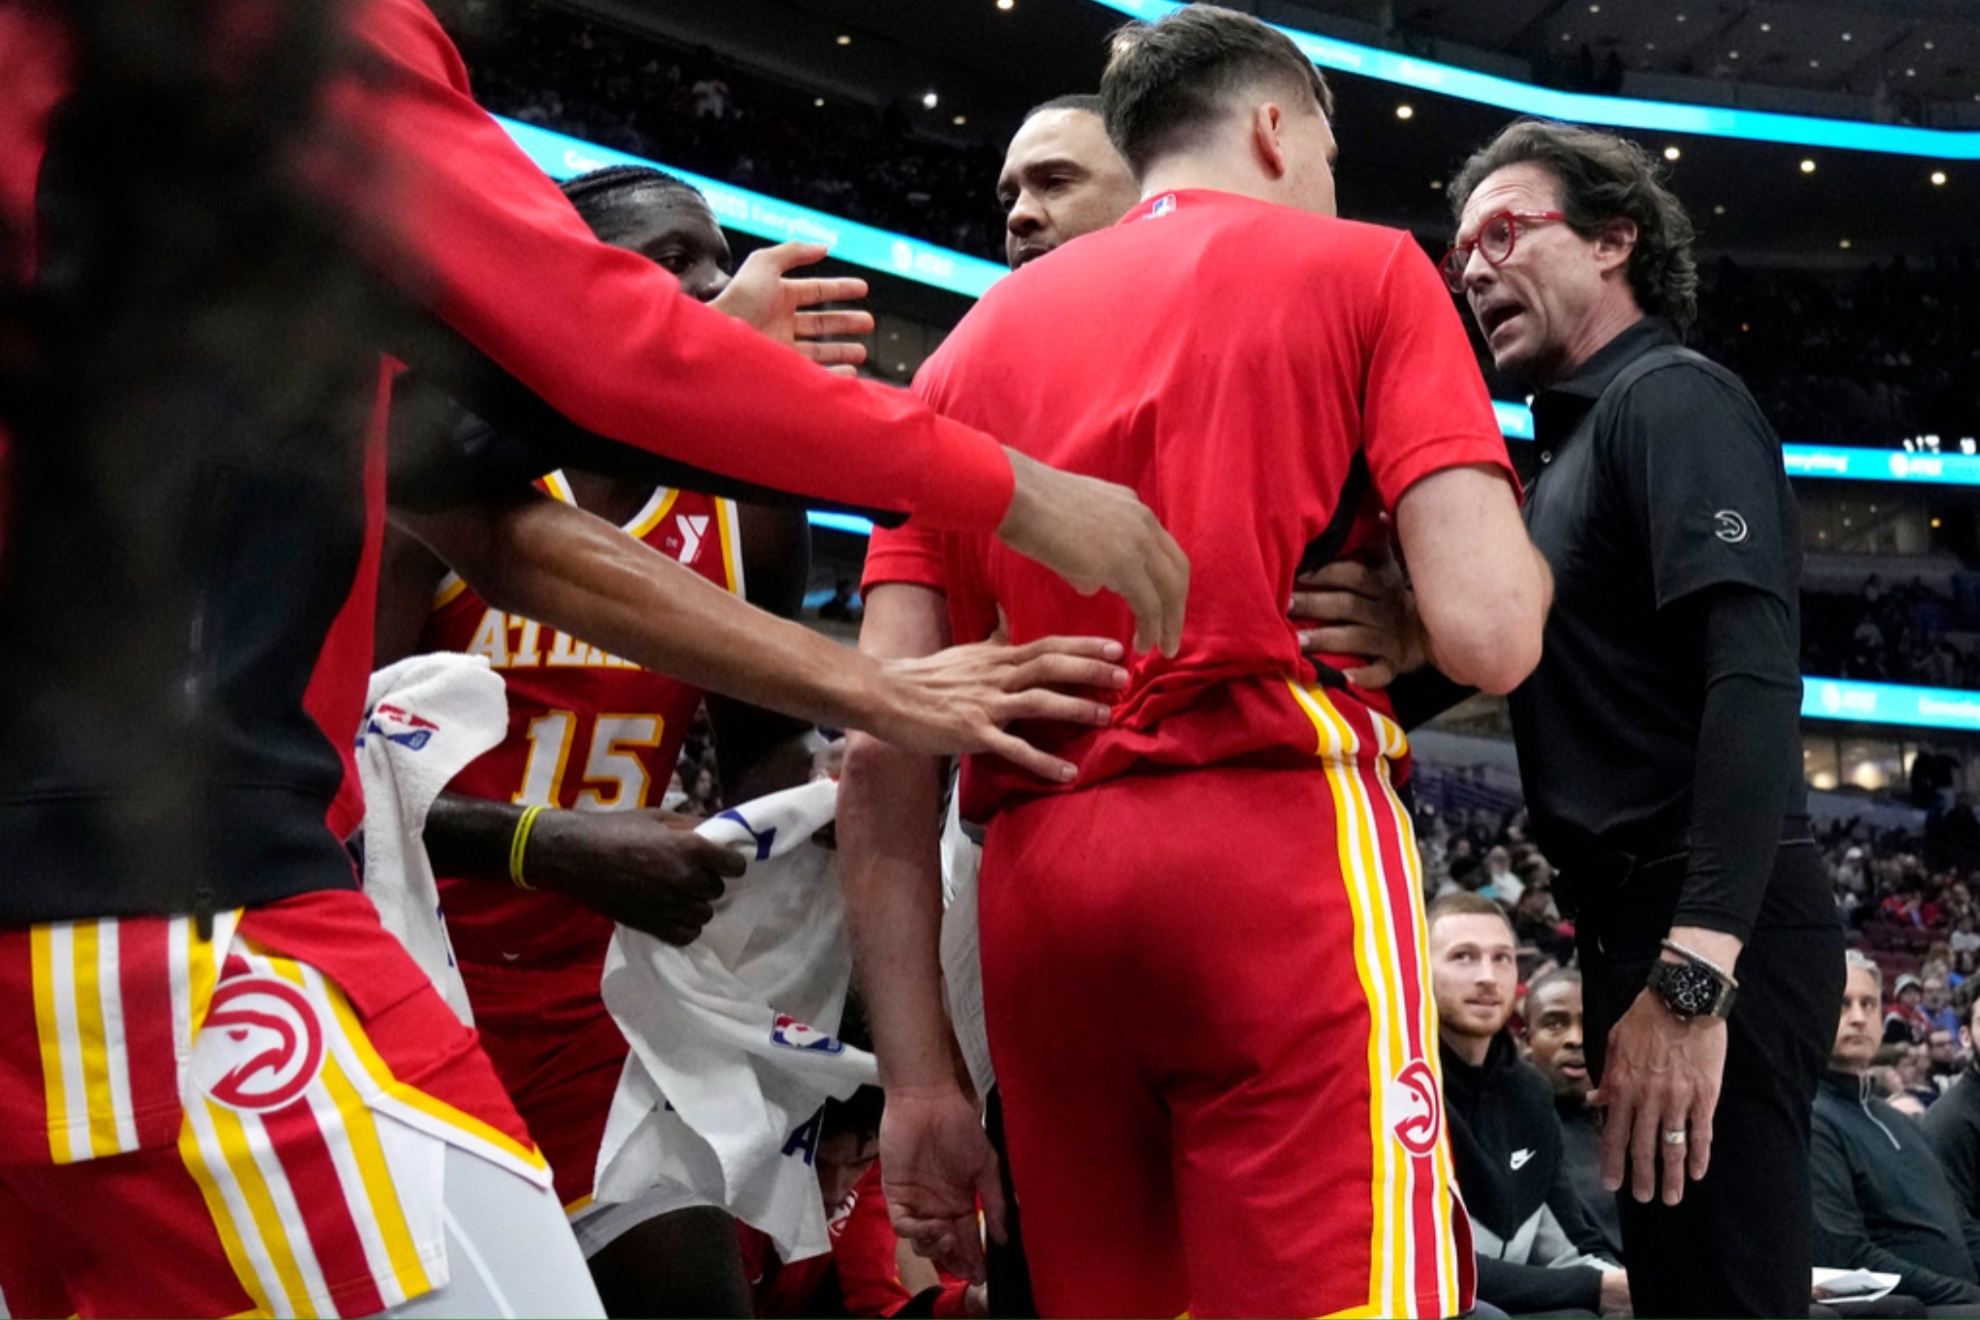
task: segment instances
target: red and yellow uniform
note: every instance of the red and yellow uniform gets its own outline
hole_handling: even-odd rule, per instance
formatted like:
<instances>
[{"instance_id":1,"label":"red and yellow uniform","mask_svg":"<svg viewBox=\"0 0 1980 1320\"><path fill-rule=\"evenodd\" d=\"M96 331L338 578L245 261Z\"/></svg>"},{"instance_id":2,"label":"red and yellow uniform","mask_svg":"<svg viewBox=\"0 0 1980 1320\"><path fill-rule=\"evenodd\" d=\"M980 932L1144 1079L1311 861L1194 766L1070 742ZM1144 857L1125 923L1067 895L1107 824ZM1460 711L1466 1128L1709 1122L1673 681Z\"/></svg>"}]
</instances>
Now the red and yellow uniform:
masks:
<instances>
[{"instance_id":1,"label":"red and yellow uniform","mask_svg":"<svg viewBox=\"0 0 1980 1320\"><path fill-rule=\"evenodd\" d=\"M12 1308L55 1305L63 1289L80 1314L369 1315L420 1295L447 1280L441 1170L445 1146L464 1148L545 1187L550 1173L476 1044L358 891L322 891L215 916L210 942L188 917L103 918L0 931L0 1043L39 1067L0 1071L0 1156L11 1214L0 1269Z\"/></svg>"},{"instance_id":2,"label":"red and yellow uniform","mask_svg":"<svg viewBox=\"0 0 1980 1320\"><path fill-rule=\"evenodd\" d=\"M556 1173L558 1196L573 1213L587 1204L609 1108L629 1046L601 1002L600 977L614 922L566 896L487 882L440 877L439 886L447 927L486 1048L532 1132L537 1133ZM510 727L507 738L454 777L449 791L501 802L585 811L631 810L659 806L699 702L702 690L635 665L542 624L492 608L451 573L438 592L420 649L483 655L507 683ZM625 526L626 533L738 595L745 591L735 505L730 501L663 488ZM560 474L542 483L558 499L572 498Z\"/></svg>"},{"instance_id":3,"label":"red and yellow uniform","mask_svg":"<svg viewBox=\"0 0 1980 1320\"><path fill-rule=\"evenodd\" d=\"M1381 695L1321 682L1285 612L1296 572L1313 543L1349 557L1381 536L1378 517L1424 476L1455 465L1510 466L1464 332L1431 265L1406 233L1315 216L1229 194L1188 190L1148 200L1123 220L1011 275L980 302L918 376L916 391L947 414L988 428L1042 462L1131 486L1178 539L1193 564L1188 618L1178 656L1137 656L1108 728L1026 727L1023 734L1081 768L1074 785L1045 784L992 757L970 757L963 774L963 815L988 824L980 896L985 1005L1037 1298L1051 1314L1455 1314L1471 1304L1470 1263L1444 1141L1415 842L1392 787L1406 767L1407 746ZM957 641L987 636L1001 607L1018 642L1055 634L1133 638L1129 609L1115 596L1084 597L984 536L876 533L865 583L909 582L944 591Z\"/></svg>"}]
</instances>

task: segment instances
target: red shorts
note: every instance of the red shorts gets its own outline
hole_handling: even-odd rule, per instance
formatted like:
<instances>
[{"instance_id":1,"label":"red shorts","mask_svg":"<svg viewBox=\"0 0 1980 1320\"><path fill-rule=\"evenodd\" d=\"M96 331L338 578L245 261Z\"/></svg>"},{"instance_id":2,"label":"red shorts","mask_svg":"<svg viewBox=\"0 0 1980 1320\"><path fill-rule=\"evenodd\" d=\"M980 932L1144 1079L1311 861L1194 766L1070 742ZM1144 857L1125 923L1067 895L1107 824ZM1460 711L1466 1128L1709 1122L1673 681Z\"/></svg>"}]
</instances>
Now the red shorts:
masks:
<instances>
[{"instance_id":1,"label":"red shorts","mask_svg":"<svg viewBox=\"0 0 1980 1320\"><path fill-rule=\"evenodd\" d=\"M482 1044L515 1105L549 1161L559 1201L573 1217L590 1207L600 1147L630 1045L603 1003L601 988L604 949L595 956L559 964L531 963L496 965L459 960L459 967L468 990Z\"/></svg>"},{"instance_id":2,"label":"red shorts","mask_svg":"<svg viewBox=\"0 0 1980 1320\"><path fill-rule=\"evenodd\" d=\"M0 1284L42 1306L58 1284L81 1314L372 1314L441 1286L447 1277L440 1168L448 1146L469 1150L545 1186L548 1170L475 1042L359 892L327 890L216 917L212 941L200 939L190 918L132 918L56 923L0 932L0 1218L33 1238L0 1255Z\"/></svg>"},{"instance_id":3,"label":"red shorts","mask_svg":"<svg viewBox=\"0 0 1980 1320\"><path fill-rule=\"evenodd\" d=\"M1037 1302L1048 1315L1456 1315L1472 1304L1471 1251L1444 1138L1436 1026L1428 982L1418 861L1408 817L1389 784L1388 763L1403 752L1401 729L1357 706L1301 691L1323 753L1312 771L1223 767L1130 776L1007 810L993 820L984 854L979 905L986 1014Z\"/></svg>"}]
</instances>

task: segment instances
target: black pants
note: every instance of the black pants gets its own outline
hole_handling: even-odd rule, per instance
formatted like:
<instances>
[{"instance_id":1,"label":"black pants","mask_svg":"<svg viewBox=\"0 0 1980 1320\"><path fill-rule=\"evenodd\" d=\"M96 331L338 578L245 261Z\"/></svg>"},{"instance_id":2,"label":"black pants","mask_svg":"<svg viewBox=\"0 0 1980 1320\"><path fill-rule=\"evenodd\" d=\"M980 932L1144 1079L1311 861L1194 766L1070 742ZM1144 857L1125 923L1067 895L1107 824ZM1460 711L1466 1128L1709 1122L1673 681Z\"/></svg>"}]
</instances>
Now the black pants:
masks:
<instances>
[{"instance_id":1,"label":"black pants","mask_svg":"<svg viewBox=\"0 0 1980 1320\"><path fill-rule=\"evenodd\" d=\"M1813 844L1783 844L1755 929L1738 962L1739 993L1729 1020L1727 1058L1707 1177L1687 1186L1680 1205L1638 1204L1625 1181L1617 1202L1634 1311L1637 1316L1795 1316L1808 1314L1813 1260L1809 1178L1810 1117L1814 1093L1834 1041L1844 981L1843 937L1826 877ZM1642 990L1674 912L1686 864L1682 856L1634 872L1584 903L1577 917L1577 939L1583 971L1587 1050L1592 1077L1601 1078L1609 1032Z\"/></svg>"}]
</instances>

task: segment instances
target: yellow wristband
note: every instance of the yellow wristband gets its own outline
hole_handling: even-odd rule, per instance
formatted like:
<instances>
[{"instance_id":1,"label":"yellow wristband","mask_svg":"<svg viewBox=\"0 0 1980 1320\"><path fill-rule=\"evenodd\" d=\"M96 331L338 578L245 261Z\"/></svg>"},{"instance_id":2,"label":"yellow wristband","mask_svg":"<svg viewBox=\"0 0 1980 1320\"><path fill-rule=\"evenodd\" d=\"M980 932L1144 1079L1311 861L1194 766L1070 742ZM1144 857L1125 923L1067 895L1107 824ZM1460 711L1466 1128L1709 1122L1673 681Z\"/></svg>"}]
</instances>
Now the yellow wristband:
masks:
<instances>
[{"instance_id":1,"label":"yellow wristband","mask_svg":"<svg viewBox=\"0 0 1980 1320\"><path fill-rule=\"evenodd\" d=\"M527 890L536 888L525 879L523 865L526 848L536 817L547 808L541 804L527 807L519 819L511 842L509 854L509 873L513 883L518 887Z\"/></svg>"}]
</instances>

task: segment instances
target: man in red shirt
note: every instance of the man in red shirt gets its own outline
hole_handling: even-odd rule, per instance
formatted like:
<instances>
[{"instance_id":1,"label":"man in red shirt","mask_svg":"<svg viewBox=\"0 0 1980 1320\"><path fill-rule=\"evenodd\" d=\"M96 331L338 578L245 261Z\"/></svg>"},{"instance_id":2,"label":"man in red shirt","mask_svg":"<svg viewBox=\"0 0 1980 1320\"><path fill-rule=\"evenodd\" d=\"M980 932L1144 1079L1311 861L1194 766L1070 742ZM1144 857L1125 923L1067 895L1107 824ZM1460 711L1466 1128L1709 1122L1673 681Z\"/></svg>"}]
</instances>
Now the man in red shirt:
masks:
<instances>
[{"instance_id":1,"label":"man in red shirt","mask_svg":"<svg viewBox=\"0 0 1980 1320\"><path fill-rule=\"evenodd\" d=\"M1504 449L1464 335L1433 268L1407 234L1335 221L1325 86L1289 41L1253 20L1198 4L1120 38L1103 87L1109 133L1140 180L1144 202L1120 224L1044 256L992 290L924 368L916 389L939 406L999 427L1029 453L1131 485L1167 517L1212 590L1200 591L1177 656L1136 659L1109 728L1040 738L1081 769L1076 787L1035 789L987 757L964 764L963 815L988 825L980 898L986 1011L1040 1311L1052 1314L1452 1314L1469 1306L1469 1259L1452 1216L1413 840L1392 786L1406 745L1380 697L1340 682L1351 656L1309 664L1285 608L1301 566L1375 550L1389 510L1419 587L1437 598L1433 647L1490 690L1509 690L1535 663L1549 579L1521 529ZM940 912L916 835L887 820L859 779L897 772L876 744L850 747L839 831L860 965L890 1099L881 1152L896 1226L922 1250L970 1277L979 1271L978 1194L994 1230L1003 1198L942 1017L933 934ZM946 596L946 616L925 615L921 643L987 635L1003 619L1017 640L1067 629L1119 637L1130 623L1116 608L1075 597L973 535L943 536L939 553L876 535L867 580L916 583ZM1064 327L1098 325L1110 333L1069 339Z\"/></svg>"}]
</instances>

